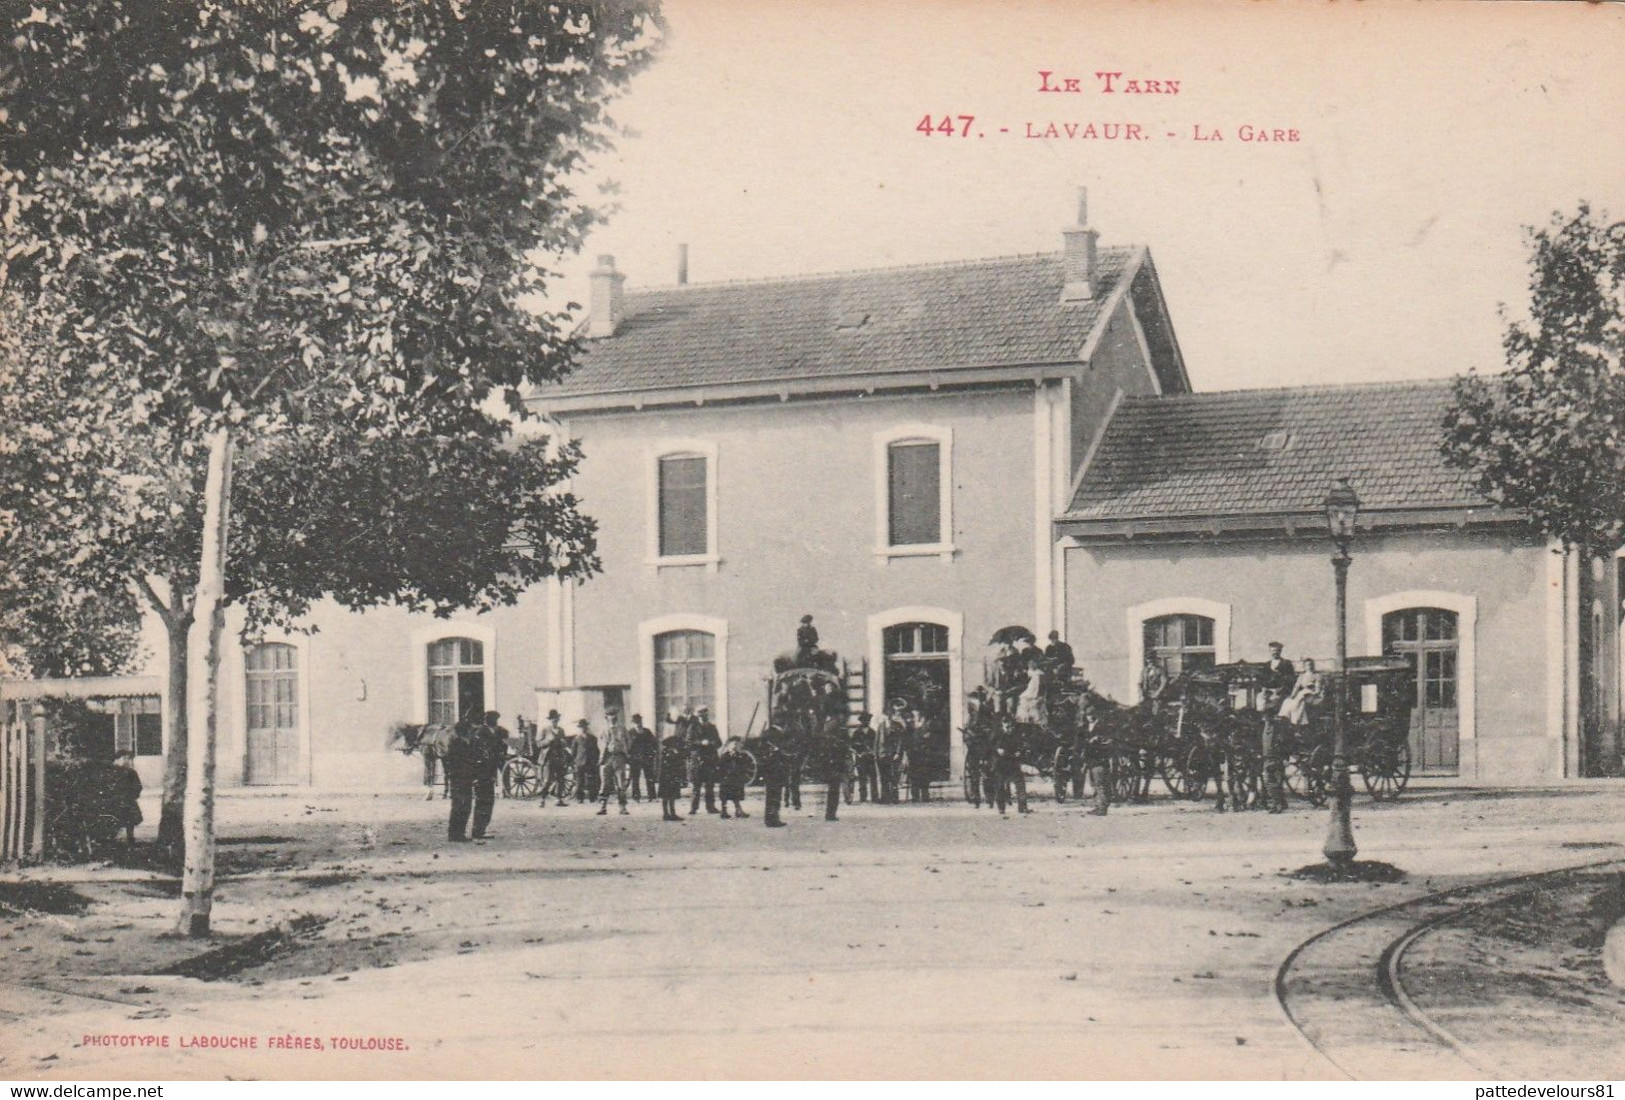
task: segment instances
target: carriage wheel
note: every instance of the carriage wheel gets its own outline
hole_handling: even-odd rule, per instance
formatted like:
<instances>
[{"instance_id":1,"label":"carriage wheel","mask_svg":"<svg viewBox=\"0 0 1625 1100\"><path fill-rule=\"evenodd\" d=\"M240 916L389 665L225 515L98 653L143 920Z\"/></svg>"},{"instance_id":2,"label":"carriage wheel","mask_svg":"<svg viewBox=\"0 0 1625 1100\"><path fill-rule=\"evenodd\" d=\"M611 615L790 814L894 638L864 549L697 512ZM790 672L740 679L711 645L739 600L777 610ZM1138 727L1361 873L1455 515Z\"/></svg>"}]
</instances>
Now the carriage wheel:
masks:
<instances>
[{"instance_id":1,"label":"carriage wheel","mask_svg":"<svg viewBox=\"0 0 1625 1100\"><path fill-rule=\"evenodd\" d=\"M743 749L739 751L739 755L748 766L743 769L745 776L744 786L748 786L754 783L758 777L758 760L750 750Z\"/></svg>"},{"instance_id":2,"label":"carriage wheel","mask_svg":"<svg viewBox=\"0 0 1625 1100\"><path fill-rule=\"evenodd\" d=\"M1189 798L1186 788L1188 779L1185 757L1176 751L1160 757L1158 770L1168 794L1173 798Z\"/></svg>"},{"instance_id":3,"label":"carriage wheel","mask_svg":"<svg viewBox=\"0 0 1625 1100\"><path fill-rule=\"evenodd\" d=\"M1286 784L1292 795L1318 807L1325 806L1331 771L1330 749L1323 745L1317 745L1305 756L1294 754L1286 764Z\"/></svg>"},{"instance_id":4,"label":"carriage wheel","mask_svg":"<svg viewBox=\"0 0 1625 1100\"><path fill-rule=\"evenodd\" d=\"M505 761L502 772L502 790L504 797L515 798L529 798L538 794L540 787L540 777L539 770L533 762L522 757L516 757Z\"/></svg>"},{"instance_id":5,"label":"carriage wheel","mask_svg":"<svg viewBox=\"0 0 1625 1100\"><path fill-rule=\"evenodd\" d=\"M1124 804L1133 800L1139 788L1139 769L1134 754L1120 752L1111 757L1110 768L1111 797L1114 802Z\"/></svg>"},{"instance_id":6,"label":"carriage wheel","mask_svg":"<svg viewBox=\"0 0 1625 1100\"><path fill-rule=\"evenodd\" d=\"M1210 766L1206 746L1200 743L1191 746L1187 752L1182 770L1183 783L1181 790L1182 797L1191 801L1201 801L1205 798L1209 779Z\"/></svg>"},{"instance_id":7,"label":"carriage wheel","mask_svg":"<svg viewBox=\"0 0 1625 1100\"><path fill-rule=\"evenodd\" d=\"M1055 800L1059 804L1065 802L1068 780L1072 777L1071 754L1064 748L1057 748L1054 754L1052 766Z\"/></svg>"},{"instance_id":8,"label":"carriage wheel","mask_svg":"<svg viewBox=\"0 0 1625 1100\"><path fill-rule=\"evenodd\" d=\"M1408 744L1400 743L1396 746L1384 745L1368 753L1362 763L1361 773L1364 784L1375 801L1396 800L1408 782L1411 765L1411 759Z\"/></svg>"},{"instance_id":9,"label":"carriage wheel","mask_svg":"<svg viewBox=\"0 0 1625 1100\"><path fill-rule=\"evenodd\" d=\"M1231 752L1232 796L1240 798L1240 808L1253 808L1258 805L1263 788L1262 755L1250 745L1244 744Z\"/></svg>"}]
</instances>

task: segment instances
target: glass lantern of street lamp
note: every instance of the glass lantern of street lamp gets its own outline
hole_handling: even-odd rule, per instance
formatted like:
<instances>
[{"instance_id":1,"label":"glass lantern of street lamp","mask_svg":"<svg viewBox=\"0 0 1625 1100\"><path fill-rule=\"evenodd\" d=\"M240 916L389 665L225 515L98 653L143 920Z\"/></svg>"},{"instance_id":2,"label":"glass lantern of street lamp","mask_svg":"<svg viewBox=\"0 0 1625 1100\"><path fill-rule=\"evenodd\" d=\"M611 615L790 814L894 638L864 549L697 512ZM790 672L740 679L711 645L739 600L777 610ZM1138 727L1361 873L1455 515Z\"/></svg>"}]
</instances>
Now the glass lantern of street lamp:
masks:
<instances>
[{"instance_id":1,"label":"glass lantern of street lamp","mask_svg":"<svg viewBox=\"0 0 1625 1100\"><path fill-rule=\"evenodd\" d=\"M1359 509L1359 499L1346 478L1340 478L1327 495L1324 506L1326 511L1330 533L1341 554L1346 556L1354 533Z\"/></svg>"}]
</instances>

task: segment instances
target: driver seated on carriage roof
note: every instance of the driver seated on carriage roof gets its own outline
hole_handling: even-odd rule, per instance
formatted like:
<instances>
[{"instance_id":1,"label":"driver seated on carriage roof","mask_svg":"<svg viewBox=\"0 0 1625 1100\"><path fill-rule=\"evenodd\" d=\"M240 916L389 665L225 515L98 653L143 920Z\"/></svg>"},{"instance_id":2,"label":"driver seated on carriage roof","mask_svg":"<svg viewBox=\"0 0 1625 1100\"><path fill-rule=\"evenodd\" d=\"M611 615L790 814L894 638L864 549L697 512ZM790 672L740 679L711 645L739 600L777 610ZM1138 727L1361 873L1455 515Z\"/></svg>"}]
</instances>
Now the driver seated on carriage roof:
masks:
<instances>
[{"instance_id":1,"label":"driver seated on carriage roof","mask_svg":"<svg viewBox=\"0 0 1625 1100\"><path fill-rule=\"evenodd\" d=\"M820 638L817 629L812 625L814 616L807 614L802 616L796 634L797 649L801 654L809 656L817 652Z\"/></svg>"},{"instance_id":2,"label":"driver seated on carriage roof","mask_svg":"<svg viewBox=\"0 0 1625 1100\"><path fill-rule=\"evenodd\" d=\"M1140 674L1140 692L1142 701L1150 706L1153 712L1160 709L1162 698L1169 682L1168 676L1165 668L1154 652L1146 652L1145 662Z\"/></svg>"},{"instance_id":3,"label":"driver seated on carriage roof","mask_svg":"<svg viewBox=\"0 0 1625 1100\"><path fill-rule=\"evenodd\" d=\"M1064 679L1069 677L1076 664L1074 652L1068 643L1062 640L1058 630L1051 630L1048 635L1049 644L1045 649L1043 655L1050 667Z\"/></svg>"},{"instance_id":4,"label":"driver seated on carriage roof","mask_svg":"<svg viewBox=\"0 0 1625 1100\"><path fill-rule=\"evenodd\" d=\"M1282 700L1292 692L1297 680L1297 674L1293 664L1282 656L1284 646L1278 641L1268 642L1270 656L1265 665L1267 672L1264 685L1267 691L1273 693L1274 701Z\"/></svg>"}]
</instances>

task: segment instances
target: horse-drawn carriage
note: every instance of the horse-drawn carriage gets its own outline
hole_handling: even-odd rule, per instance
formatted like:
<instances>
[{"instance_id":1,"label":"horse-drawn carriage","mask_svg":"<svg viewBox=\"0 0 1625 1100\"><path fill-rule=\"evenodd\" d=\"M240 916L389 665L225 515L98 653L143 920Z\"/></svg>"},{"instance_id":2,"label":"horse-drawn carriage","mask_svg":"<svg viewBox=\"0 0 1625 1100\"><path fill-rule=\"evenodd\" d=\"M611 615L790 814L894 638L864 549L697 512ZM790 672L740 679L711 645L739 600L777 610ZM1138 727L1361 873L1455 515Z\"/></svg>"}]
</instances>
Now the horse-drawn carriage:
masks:
<instances>
[{"instance_id":1,"label":"horse-drawn carriage","mask_svg":"<svg viewBox=\"0 0 1625 1100\"><path fill-rule=\"evenodd\" d=\"M1010 776L997 774L1001 765L1007 768L1011 762L1034 777L1052 782L1056 800L1093 797L1095 783L1106 782L1113 801L1142 800L1148 776L1146 717L1139 709L1122 706L1095 692L1069 662L1060 663L1025 653L1036 653L1034 635L1020 627L1007 627L993 635L984 664L984 682L968 699L966 726L962 732L965 747L964 790L967 800L977 805Z\"/></svg>"},{"instance_id":2,"label":"horse-drawn carriage","mask_svg":"<svg viewBox=\"0 0 1625 1100\"><path fill-rule=\"evenodd\" d=\"M803 779L819 783L836 782L850 788L859 766L859 746L846 744L843 767L831 767L829 753L819 751L822 740L833 730L845 731L849 720L848 671L834 652L802 644L796 651L777 656L767 687L766 723L779 731L776 751L783 753L787 784L796 789ZM755 779L761 748L748 729L743 751L751 757L751 778Z\"/></svg>"},{"instance_id":3,"label":"horse-drawn carriage","mask_svg":"<svg viewBox=\"0 0 1625 1100\"><path fill-rule=\"evenodd\" d=\"M1320 700L1305 707L1301 723L1281 715L1281 695L1263 664L1244 661L1191 671L1169 683L1160 706L1171 717L1159 742L1160 772L1174 797L1203 800L1211 783L1221 806L1282 808L1285 795L1323 806L1334 786L1333 756L1337 694L1347 679L1348 707L1346 714L1350 770L1358 773L1374 799L1398 798L1410 776L1409 726L1410 704L1403 688L1415 672L1403 657L1350 658L1347 672L1322 672Z\"/></svg>"}]
</instances>

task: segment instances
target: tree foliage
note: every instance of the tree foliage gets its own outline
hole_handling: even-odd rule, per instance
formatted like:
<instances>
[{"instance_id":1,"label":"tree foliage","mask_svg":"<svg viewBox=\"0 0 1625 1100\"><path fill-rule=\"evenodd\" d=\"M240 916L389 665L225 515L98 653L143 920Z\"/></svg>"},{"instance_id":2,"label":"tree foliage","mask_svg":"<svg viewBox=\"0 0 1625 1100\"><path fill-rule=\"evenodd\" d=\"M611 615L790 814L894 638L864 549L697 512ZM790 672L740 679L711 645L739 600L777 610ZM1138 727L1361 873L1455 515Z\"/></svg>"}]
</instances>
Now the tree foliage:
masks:
<instances>
[{"instance_id":1,"label":"tree foliage","mask_svg":"<svg viewBox=\"0 0 1625 1100\"><path fill-rule=\"evenodd\" d=\"M207 452L227 433L234 458L225 596L249 608L251 623L295 617L324 595L352 608L390 601L438 611L508 602L542 576L583 576L595 567L591 523L559 487L577 457L568 445L513 433L525 388L562 377L577 351L564 309L542 307L555 258L577 250L603 209L575 190L580 168L617 135L605 106L653 56L663 28L653 0L193 0L0 0L0 279L25 305L48 358L0 378L2 427L29 424L25 449L0 455L1 473L29 487L12 501L34 575L117 600L135 583L170 629L172 688L200 580ZM169 730L166 808L173 799L184 727ZM59 460L75 464L73 488L34 476L35 466Z\"/></svg>"},{"instance_id":2,"label":"tree foliage","mask_svg":"<svg viewBox=\"0 0 1625 1100\"><path fill-rule=\"evenodd\" d=\"M110 463L105 437L94 430L60 440L52 426L80 403L71 370L57 371L39 332L14 300L0 297L0 563L0 675L50 677L115 674L126 670L139 653L141 606L101 545L125 504L118 482L104 474ZM92 427L102 418L99 410L87 409Z\"/></svg>"},{"instance_id":3,"label":"tree foliage","mask_svg":"<svg viewBox=\"0 0 1625 1100\"><path fill-rule=\"evenodd\" d=\"M1583 203L1574 215L1555 214L1548 226L1528 231L1531 253L1528 317L1508 322L1503 342L1509 370L1494 376L1470 374L1457 380L1454 404L1445 418L1446 455L1454 465L1477 473L1480 490L1501 506L1526 512L1541 531L1570 545L1603 549L1625 544L1625 223L1612 223Z\"/></svg>"}]
</instances>

